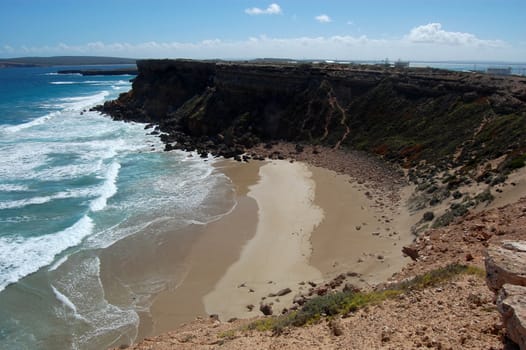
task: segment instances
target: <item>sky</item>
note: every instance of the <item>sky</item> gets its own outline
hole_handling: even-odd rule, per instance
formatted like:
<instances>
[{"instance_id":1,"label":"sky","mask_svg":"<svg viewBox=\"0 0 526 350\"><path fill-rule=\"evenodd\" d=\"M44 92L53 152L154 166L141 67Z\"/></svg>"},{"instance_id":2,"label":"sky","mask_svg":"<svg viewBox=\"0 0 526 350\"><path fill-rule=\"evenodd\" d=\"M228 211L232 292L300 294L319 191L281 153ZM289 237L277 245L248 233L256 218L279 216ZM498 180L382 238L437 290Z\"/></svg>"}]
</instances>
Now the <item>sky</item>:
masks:
<instances>
[{"instance_id":1,"label":"sky","mask_svg":"<svg viewBox=\"0 0 526 350\"><path fill-rule=\"evenodd\" d=\"M261 0L2 0L0 8L0 57L75 55L88 55L139 58L196 58L246 59L269 57L299 59L358 60L383 60L438 61L449 60L526 62L526 0Z\"/></svg>"}]
</instances>

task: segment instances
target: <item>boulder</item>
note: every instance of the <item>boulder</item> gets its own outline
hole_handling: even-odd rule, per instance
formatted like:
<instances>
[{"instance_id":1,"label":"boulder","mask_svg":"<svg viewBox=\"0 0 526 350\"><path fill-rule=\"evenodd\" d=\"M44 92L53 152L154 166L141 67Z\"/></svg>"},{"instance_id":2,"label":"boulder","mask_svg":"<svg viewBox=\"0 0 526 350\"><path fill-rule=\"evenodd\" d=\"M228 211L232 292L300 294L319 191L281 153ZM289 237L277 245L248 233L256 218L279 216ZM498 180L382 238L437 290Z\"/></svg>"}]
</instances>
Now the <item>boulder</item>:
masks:
<instances>
[{"instance_id":1,"label":"boulder","mask_svg":"<svg viewBox=\"0 0 526 350\"><path fill-rule=\"evenodd\" d=\"M501 314L508 338L517 344L518 344L521 350L526 350L526 287L509 284L504 284L499 292L497 300L497 308Z\"/></svg>"},{"instance_id":2,"label":"boulder","mask_svg":"<svg viewBox=\"0 0 526 350\"><path fill-rule=\"evenodd\" d=\"M486 277L486 281L490 289L497 293L503 285L507 283L522 286L526 286L526 241L504 241L495 244L491 244L486 250L485 257Z\"/></svg>"},{"instance_id":3,"label":"boulder","mask_svg":"<svg viewBox=\"0 0 526 350\"><path fill-rule=\"evenodd\" d=\"M410 257L411 259L416 261L419 257L419 253L417 249L408 246L404 246L402 249L403 254L404 254Z\"/></svg>"},{"instance_id":4,"label":"boulder","mask_svg":"<svg viewBox=\"0 0 526 350\"><path fill-rule=\"evenodd\" d=\"M266 316L268 316L273 314L272 306L269 304L261 304L259 310Z\"/></svg>"}]
</instances>

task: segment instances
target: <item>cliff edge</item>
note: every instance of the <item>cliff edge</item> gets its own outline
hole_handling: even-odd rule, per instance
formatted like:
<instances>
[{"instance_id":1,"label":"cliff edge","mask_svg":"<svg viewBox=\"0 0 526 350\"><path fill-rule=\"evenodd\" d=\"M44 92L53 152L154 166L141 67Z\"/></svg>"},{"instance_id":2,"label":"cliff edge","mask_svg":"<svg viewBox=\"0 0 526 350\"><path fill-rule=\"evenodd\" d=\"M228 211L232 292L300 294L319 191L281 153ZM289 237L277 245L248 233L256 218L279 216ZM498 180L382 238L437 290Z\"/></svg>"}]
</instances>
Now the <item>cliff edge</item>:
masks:
<instances>
[{"instance_id":1,"label":"cliff edge","mask_svg":"<svg viewBox=\"0 0 526 350\"><path fill-rule=\"evenodd\" d=\"M499 77L476 73L455 72L433 69L387 69L376 66L232 63L179 60L143 60L137 62L138 72L131 91L97 108L117 119L158 124L169 149L174 147L230 157L244 152L258 143L276 140L323 145L331 147L348 147L374 153L409 167L419 164L422 160L440 167L475 164L507 155L503 167L526 152L526 140L523 136L526 131L526 77Z\"/></svg>"}]
</instances>

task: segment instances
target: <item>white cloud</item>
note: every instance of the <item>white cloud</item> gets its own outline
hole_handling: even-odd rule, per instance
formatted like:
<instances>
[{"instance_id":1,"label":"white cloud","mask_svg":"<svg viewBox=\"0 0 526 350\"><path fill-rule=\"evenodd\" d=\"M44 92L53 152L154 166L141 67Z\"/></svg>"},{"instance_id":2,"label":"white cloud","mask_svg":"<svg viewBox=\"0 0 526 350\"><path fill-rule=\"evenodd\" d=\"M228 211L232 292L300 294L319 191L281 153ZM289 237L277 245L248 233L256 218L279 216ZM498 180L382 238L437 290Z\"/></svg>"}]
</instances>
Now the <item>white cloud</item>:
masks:
<instances>
[{"instance_id":1,"label":"white cloud","mask_svg":"<svg viewBox=\"0 0 526 350\"><path fill-rule=\"evenodd\" d=\"M459 32L451 32L443 30L441 23L431 23L419 26L412 29L406 38L413 43L429 43L434 44L457 45L461 46L465 45L480 46L491 46L495 47L502 46L504 42L497 40L484 40L477 38L474 34Z\"/></svg>"},{"instance_id":2,"label":"white cloud","mask_svg":"<svg viewBox=\"0 0 526 350\"><path fill-rule=\"evenodd\" d=\"M323 14L316 16L315 19L316 20L321 23L327 23L332 22L332 20L329 16L325 14Z\"/></svg>"},{"instance_id":3,"label":"white cloud","mask_svg":"<svg viewBox=\"0 0 526 350\"><path fill-rule=\"evenodd\" d=\"M245 9L245 13L249 14L250 15L272 15L281 14L282 10L280 6L276 3L272 3L265 9L257 8L257 7Z\"/></svg>"},{"instance_id":4,"label":"white cloud","mask_svg":"<svg viewBox=\"0 0 526 350\"><path fill-rule=\"evenodd\" d=\"M472 34L447 32L438 25L431 24L417 27L411 30L404 36L397 38L381 39L373 38L363 35L359 36L345 35L322 36L279 37L257 36L241 40L229 40L214 38L192 42L174 42L106 43L101 41L75 45L60 43L53 46L42 46L38 47L6 45L0 46L0 57L71 55L89 55L143 58L184 58L207 59L219 58L228 59L246 59L263 57L302 58L344 60L379 60L388 57L392 59L417 60L472 60L519 61L526 57L526 45L510 45L500 40L483 40Z\"/></svg>"},{"instance_id":5,"label":"white cloud","mask_svg":"<svg viewBox=\"0 0 526 350\"><path fill-rule=\"evenodd\" d=\"M3 49L6 53L11 53L15 52L14 48L9 45L5 45L4 44Z\"/></svg>"}]
</instances>

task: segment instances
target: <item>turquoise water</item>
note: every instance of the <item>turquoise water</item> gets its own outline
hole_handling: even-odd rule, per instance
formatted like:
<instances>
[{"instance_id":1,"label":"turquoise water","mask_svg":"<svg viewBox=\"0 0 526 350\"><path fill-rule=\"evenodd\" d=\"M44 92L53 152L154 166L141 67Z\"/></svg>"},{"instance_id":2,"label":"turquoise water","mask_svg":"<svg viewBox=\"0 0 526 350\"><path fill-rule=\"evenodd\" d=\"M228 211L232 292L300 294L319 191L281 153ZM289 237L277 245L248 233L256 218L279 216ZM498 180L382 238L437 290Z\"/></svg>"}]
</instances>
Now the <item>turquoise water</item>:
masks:
<instances>
[{"instance_id":1,"label":"turquoise water","mask_svg":"<svg viewBox=\"0 0 526 350\"><path fill-rule=\"evenodd\" d=\"M7 348L26 349L68 348L85 349L106 347L118 338L131 342L137 334L139 307L143 312L146 305L133 302L116 305L109 302L101 278L101 253L117 242L136 235L159 234L187 226L212 220L234 204L225 202L228 180L214 171L212 164L179 152L164 152L161 142L140 124L114 121L95 112L88 112L89 108L130 89L132 76L102 76L56 75L57 67L0 69L0 343ZM142 295L152 295L160 289L159 285L152 284L151 290L141 290ZM152 226L158 227L157 231L147 230ZM145 271L146 281L151 276Z\"/></svg>"}]
</instances>

